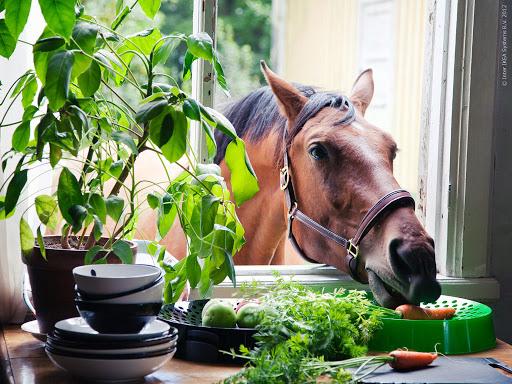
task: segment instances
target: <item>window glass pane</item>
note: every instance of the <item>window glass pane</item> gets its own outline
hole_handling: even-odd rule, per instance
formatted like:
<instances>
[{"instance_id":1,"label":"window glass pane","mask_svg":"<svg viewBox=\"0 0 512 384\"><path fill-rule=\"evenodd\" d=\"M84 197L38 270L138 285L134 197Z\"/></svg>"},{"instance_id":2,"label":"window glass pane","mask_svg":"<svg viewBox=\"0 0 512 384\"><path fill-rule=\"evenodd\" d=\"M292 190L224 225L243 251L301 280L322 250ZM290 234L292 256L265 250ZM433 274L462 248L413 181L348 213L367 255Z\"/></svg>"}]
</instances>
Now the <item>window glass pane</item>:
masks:
<instances>
[{"instance_id":1,"label":"window glass pane","mask_svg":"<svg viewBox=\"0 0 512 384\"><path fill-rule=\"evenodd\" d=\"M272 0L219 0L218 4L217 27L216 33L217 37L216 41L220 56L229 84L232 99L237 99L256 89L265 83L259 64L260 60L270 61L270 55L272 43L271 29L272 23ZM230 100L217 88L215 95L215 105L221 106Z\"/></svg>"}]
</instances>

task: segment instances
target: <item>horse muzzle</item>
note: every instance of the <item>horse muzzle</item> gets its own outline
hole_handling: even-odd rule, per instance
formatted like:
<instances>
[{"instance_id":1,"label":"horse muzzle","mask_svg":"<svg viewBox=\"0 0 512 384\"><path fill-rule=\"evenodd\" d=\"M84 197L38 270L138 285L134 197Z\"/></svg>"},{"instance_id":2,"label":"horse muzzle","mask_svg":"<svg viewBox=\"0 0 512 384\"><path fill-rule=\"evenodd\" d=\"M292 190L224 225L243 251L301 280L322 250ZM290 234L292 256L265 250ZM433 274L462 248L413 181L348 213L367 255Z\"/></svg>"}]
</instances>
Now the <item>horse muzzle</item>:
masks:
<instances>
[{"instance_id":1,"label":"horse muzzle","mask_svg":"<svg viewBox=\"0 0 512 384\"><path fill-rule=\"evenodd\" d=\"M389 247L388 263L384 266L372 266L370 261L366 266L370 286L376 299L380 304L389 308L394 308L402 304L410 303L418 305L422 302L433 302L440 296L441 292L440 284L436 279L435 255L432 242L428 238L425 242L412 241L396 238L391 241Z\"/></svg>"}]
</instances>

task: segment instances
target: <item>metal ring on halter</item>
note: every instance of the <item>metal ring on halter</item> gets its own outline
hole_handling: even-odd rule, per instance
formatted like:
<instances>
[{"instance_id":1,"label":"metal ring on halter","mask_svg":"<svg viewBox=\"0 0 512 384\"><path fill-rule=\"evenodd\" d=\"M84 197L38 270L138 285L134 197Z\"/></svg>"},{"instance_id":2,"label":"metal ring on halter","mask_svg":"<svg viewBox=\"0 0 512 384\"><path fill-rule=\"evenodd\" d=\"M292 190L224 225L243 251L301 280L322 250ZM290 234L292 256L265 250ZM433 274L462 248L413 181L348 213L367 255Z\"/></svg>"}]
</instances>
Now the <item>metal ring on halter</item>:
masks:
<instances>
[{"instance_id":1,"label":"metal ring on halter","mask_svg":"<svg viewBox=\"0 0 512 384\"><path fill-rule=\"evenodd\" d=\"M288 186L290 178L289 173L288 166L285 165L280 171L280 189L284 191Z\"/></svg>"},{"instance_id":2,"label":"metal ring on halter","mask_svg":"<svg viewBox=\"0 0 512 384\"><path fill-rule=\"evenodd\" d=\"M354 244L352 239L349 239L346 246L347 254L351 255L352 257L357 258L359 254L359 246Z\"/></svg>"}]
</instances>

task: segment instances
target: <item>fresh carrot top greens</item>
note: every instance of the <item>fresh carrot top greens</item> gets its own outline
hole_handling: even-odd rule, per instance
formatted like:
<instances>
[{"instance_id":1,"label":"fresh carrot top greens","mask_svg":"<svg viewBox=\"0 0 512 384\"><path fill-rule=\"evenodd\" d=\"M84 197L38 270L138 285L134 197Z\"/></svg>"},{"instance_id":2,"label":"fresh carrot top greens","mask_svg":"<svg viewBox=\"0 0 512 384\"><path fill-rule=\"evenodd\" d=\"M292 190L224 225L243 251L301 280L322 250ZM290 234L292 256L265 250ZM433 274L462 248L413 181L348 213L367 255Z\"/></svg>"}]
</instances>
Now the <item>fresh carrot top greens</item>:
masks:
<instances>
[{"instance_id":1,"label":"fresh carrot top greens","mask_svg":"<svg viewBox=\"0 0 512 384\"><path fill-rule=\"evenodd\" d=\"M381 327L383 317L398 316L394 311L382 308L373 304L364 291L349 290L339 290L332 293L316 293L295 282L278 277L275 286L266 290L256 286L247 286L242 289L245 298L258 297L265 310L265 315L257 327L257 347L250 351L242 345L239 352L231 351L231 355L248 359L248 364L241 372L227 379L224 383L276 383L316 383L317 377L324 376L334 383L349 383L355 378L367 373L369 368L373 369L377 366L394 360L392 356L363 357L367 351L367 343L374 332ZM344 369L351 367L357 368L364 364L366 368L355 374Z\"/></svg>"}]
</instances>

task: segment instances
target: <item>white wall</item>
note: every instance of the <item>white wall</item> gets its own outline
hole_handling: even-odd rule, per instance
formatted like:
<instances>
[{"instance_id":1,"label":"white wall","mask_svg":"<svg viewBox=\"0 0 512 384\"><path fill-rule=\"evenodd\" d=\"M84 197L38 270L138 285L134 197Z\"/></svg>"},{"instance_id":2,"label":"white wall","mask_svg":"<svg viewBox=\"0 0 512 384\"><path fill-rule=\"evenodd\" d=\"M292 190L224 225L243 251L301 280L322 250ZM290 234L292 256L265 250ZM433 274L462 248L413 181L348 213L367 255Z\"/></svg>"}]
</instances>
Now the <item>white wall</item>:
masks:
<instances>
[{"instance_id":1,"label":"white wall","mask_svg":"<svg viewBox=\"0 0 512 384\"><path fill-rule=\"evenodd\" d=\"M22 321L25 316L26 308L22 300L22 291L24 268L21 261L19 241L19 221L21 213L25 210L26 206L20 206L14 216L4 221L0 221L0 323ZM0 99L4 97L5 93L13 82L28 69L32 67L32 47L25 44L19 44L10 59L0 58L0 80L3 84L0 88ZM37 3L34 0L26 29L19 38L33 43L41 33L45 25ZM11 148L11 136L16 127L14 126L0 128L0 154L3 154ZM4 123L20 121L23 111L21 103L18 99L9 112ZM0 169L0 184L7 178L13 167L9 167L4 175ZM25 196L41 187L33 184L26 187ZM11 104L9 98L0 108L0 116L3 116L7 105Z\"/></svg>"}]
</instances>

